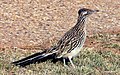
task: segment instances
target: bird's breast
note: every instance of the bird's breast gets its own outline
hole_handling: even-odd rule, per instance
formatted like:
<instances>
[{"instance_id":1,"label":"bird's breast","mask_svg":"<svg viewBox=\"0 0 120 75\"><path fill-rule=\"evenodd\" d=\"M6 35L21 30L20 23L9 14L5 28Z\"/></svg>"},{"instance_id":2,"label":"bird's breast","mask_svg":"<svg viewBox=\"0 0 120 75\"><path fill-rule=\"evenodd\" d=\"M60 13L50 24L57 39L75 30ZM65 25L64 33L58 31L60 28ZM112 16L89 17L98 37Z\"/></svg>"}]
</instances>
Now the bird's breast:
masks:
<instances>
[{"instance_id":1,"label":"bird's breast","mask_svg":"<svg viewBox=\"0 0 120 75\"><path fill-rule=\"evenodd\" d=\"M62 57L69 57L69 56L73 57L77 56L80 52L84 44L86 37L87 36L84 36L79 45L75 48L69 53L66 54Z\"/></svg>"}]
</instances>

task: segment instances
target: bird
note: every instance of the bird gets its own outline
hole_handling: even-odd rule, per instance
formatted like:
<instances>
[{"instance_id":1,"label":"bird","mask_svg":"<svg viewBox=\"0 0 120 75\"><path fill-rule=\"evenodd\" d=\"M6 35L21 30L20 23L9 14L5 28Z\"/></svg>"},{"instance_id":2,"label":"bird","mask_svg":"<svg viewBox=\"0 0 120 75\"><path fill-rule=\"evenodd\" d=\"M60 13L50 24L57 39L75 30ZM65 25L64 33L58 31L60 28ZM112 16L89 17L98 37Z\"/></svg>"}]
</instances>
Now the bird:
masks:
<instances>
[{"instance_id":1,"label":"bird","mask_svg":"<svg viewBox=\"0 0 120 75\"><path fill-rule=\"evenodd\" d=\"M17 61L12 62L12 64L21 66L26 66L27 64L34 63L50 56L54 56L51 58L53 58L57 59L62 58L64 66L68 66L66 64L66 60L67 58L70 62L72 67L75 68L75 65L73 63L72 58L76 57L80 52L85 42L87 34L86 31L87 33L86 28L87 30L86 26L85 21L86 23L86 18L90 15L96 12L99 12L99 10L93 10L86 8L82 8L78 10L78 16L77 23L69 30L60 38L56 44L57 45L52 46L51 48L47 49L42 52L39 52L24 58Z\"/></svg>"}]
</instances>

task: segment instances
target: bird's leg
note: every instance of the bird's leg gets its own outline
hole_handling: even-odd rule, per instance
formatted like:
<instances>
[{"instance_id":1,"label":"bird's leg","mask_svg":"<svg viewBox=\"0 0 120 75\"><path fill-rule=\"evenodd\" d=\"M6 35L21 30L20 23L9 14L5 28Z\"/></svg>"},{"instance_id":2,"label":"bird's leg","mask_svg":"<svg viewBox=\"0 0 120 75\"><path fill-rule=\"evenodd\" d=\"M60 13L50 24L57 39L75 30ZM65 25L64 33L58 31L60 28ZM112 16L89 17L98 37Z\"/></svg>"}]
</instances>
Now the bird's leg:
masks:
<instances>
[{"instance_id":1,"label":"bird's leg","mask_svg":"<svg viewBox=\"0 0 120 75\"><path fill-rule=\"evenodd\" d=\"M75 66L72 61L72 59L71 61L72 57L68 57L68 58L70 62L73 67L74 69L75 67Z\"/></svg>"},{"instance_id":2,"label":"bird's leg","mask_svg":"<svg viewBox=\"0 0 120 75\"><path fill-rule=\"evenodd\" d=\"M63 58L63 62L65 67L67 67L65 60L65 58Z\"/></svg>"}]
</instances>

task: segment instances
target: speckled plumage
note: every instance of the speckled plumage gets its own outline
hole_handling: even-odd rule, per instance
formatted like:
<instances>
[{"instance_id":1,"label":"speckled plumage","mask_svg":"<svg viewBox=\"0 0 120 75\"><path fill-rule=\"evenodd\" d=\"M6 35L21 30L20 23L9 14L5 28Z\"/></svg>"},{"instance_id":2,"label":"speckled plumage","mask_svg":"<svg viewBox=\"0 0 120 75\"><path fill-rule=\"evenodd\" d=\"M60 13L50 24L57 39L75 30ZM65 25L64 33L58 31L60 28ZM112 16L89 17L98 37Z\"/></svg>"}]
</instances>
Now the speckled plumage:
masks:
<instances>
[{"instance_id":1,"label":"speckled plumage","mask_svg":"<svg viewBox=\"0 0 120 75\"><path fill-rule=\"evenodd\" d=\"M66 67L65 58L68 58L73 67L75 67L71 59L77 55L80 51L83 46L84 43L86 38L86 26L85 21L88 16L89 15L93 13L94 12L98 12L98 10L92 10L84 8L82 10L81 8L78 12L78 19L76 25L69 30L69 31L65 33L63 37L61 37L61 38L56 45L51 48L47 50L42 53L37 53L28 57L25 58L15 62L12 62L17 65L23 65L29 62L34 62L50 55L55 54L55 58L61 58L62 56L64 63L64 64Z\"/></svg>"}]
</instances>

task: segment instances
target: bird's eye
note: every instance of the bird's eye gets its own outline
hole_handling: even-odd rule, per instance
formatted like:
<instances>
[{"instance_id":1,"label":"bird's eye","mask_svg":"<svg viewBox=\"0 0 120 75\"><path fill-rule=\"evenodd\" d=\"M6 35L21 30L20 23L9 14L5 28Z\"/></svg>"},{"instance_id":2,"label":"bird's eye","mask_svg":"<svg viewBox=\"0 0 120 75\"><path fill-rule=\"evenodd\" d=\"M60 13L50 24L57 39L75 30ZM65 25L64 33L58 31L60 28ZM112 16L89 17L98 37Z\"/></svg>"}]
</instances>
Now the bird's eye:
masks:
<instances>
[{"instance_id":1,"label":"bird's eye","mask_svg":"<svg viewBox=\"0 0 120 75\"><path fill-rule=\"evenodd\" d=\"M87 11L83 12L83 15L86 15L87 13Z\"/></svg>"}]
</instances>

